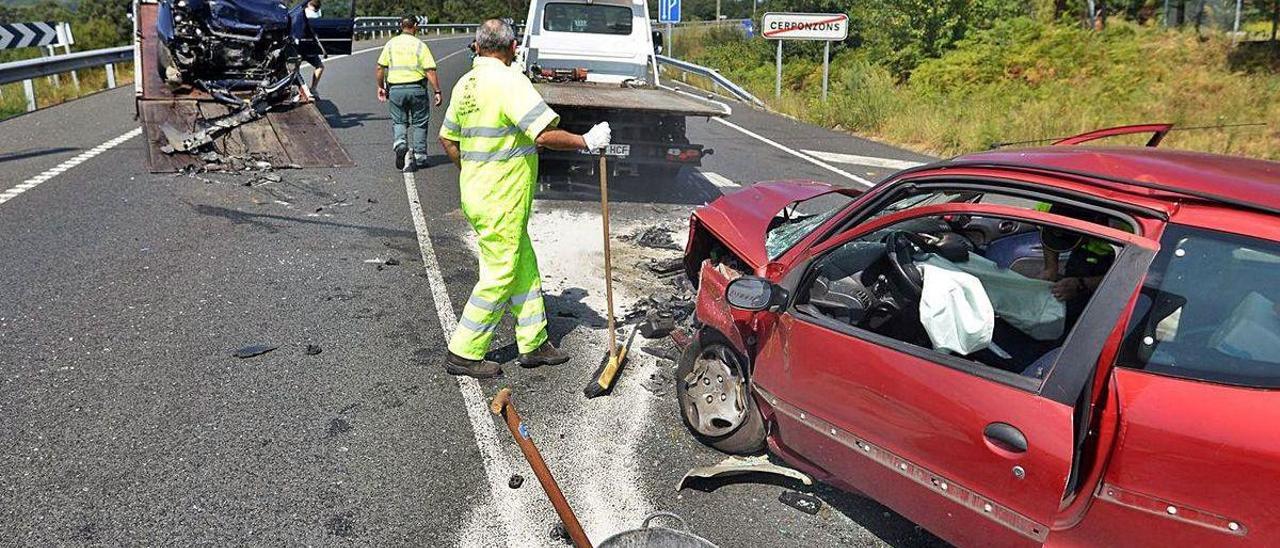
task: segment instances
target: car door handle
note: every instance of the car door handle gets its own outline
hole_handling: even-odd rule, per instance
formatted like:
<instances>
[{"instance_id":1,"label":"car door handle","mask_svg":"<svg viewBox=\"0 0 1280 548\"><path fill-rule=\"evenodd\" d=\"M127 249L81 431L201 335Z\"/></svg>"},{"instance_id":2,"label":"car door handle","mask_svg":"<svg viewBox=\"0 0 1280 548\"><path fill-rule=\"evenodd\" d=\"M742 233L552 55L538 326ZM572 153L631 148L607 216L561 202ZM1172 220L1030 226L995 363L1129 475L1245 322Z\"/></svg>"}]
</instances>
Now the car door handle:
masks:
<instances>
[{"instance_id":1,"label":"car door handle","mask_svg":"<svg viewBox=\"0 0 1280 548\"><path fill-rule=\"evenodd\" d=\"M983 434L987 441L998 448L1007 451L1015 453L1022 453L1026 452L1028 446L1026 437L1019 429L1009 424L1001 422L995 422L986 426Z\"/></svg>"}]
</instances>

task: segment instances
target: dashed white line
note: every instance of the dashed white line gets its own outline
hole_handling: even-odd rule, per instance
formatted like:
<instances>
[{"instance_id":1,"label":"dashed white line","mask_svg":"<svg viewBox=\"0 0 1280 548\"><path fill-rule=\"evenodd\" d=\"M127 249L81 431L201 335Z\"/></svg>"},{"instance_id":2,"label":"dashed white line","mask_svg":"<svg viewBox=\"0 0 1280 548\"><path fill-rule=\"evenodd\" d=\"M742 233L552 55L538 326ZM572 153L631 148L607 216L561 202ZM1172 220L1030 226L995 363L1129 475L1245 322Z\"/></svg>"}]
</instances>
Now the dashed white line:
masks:
<instances>
[{"instance_id":1,"label":"dashed white line","mask_svg":"<svg viewBox=\"0 0 1280 548\"><path fill-rule=\"evenodd\" d=\"M129 140L141 133L141 128L135 128L129 132L88 150L63 162L56 166L0 193L0 205L49 180L56 176Z\"/></svg>"},{"instance_id":2,"label":"dashed white line","mask_svg":"<svg viewBox=\"0 0 1280 548\"><path fill-rule=\"evenodd\" d=\"M713 172L703 171L699 170L698 174L715 186L721 188L740 188L739 184L723 176Z\"/></svg>"},{"instance_id":3,"label":"dashed white line","mask_svg":"<svg viewBox=\"0 0 1280 548\"><path fill-rule=\"evenodd\" d=\"M489 416L488 405L477 380L467 377L455 377L460 390L477 446L481 453L482 463L489 485L490 499L501 525L503 539L462 539L464 544L487 544L495 546L522 546L537 542L528 536L533 531L542 531L532 521L530 512L521 505L522 500L514 494L503 492L513 467L500 449L493 420ZM456 329L457 320L430 237L428 227L420 202L413 173L404 173L403 178L422 257L439 322L446 338ZM481 521L490 522L494 516L483 516ZM477 511L487 513L483 507Z\"/></svg>"},{"instance_id":4,"label":"dashed white line","mask_svg":"<svg viewBox=\"0 0 1280 548\"><path fill-rule=\"evenodd\" d=\"M822 160L829 162L852 165L874 167L897 170L907 169L924 165L922 162L899 160L877 157L827 152L811 150L802 150L801 152Z\"/></svg>"},{"instance_id":5,"label":"dashed white line","mask_svg":"<svg viewBox=\"0 0 1280 548\"><path fill-rule=\"evenodd\" d=\"M867 187L873 186L872 182L866 179L850 173L791 148L785 146L721 118L711 118L716 122L736 130L746 135L796 157Z\"/></svg>"}]
</instances>

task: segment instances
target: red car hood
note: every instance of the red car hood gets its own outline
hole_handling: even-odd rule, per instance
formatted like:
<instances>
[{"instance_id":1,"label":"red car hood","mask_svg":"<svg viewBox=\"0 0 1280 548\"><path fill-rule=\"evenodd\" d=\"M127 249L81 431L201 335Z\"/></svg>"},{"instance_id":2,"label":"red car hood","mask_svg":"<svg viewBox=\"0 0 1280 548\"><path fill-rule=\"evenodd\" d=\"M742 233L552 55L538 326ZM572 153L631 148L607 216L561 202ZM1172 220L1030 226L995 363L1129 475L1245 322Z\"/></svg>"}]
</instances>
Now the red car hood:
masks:
<instances>
[{"instance_id":1,"label":"red car hood","mask_svg":"<svg viewBox=\"0 0 1280 548\"><path fill-rule=\"evenodd\" d=\"M707 205L695 210L694 214L698 221L754 268L760 268L770 260L765 245L768 228L778 212L791 203L807 200L821 195L836 192L862 193L851 189L840 189L829 184L814 181L796 180L758 183L741 191L721 197Z\"/></svg>"}]
</instances>

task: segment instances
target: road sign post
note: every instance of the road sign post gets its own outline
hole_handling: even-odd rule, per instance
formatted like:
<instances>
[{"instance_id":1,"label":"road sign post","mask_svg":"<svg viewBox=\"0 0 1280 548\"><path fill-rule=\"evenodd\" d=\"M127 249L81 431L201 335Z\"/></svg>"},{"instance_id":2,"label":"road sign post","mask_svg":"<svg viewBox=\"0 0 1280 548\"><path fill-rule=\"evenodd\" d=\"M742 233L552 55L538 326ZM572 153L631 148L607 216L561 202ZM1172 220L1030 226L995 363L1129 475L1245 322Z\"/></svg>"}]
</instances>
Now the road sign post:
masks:
<instances>
[{"instance_id":1,"label":"road sign post","mask_svg":"<svg viewBox=\"0 0 1280 548\"><path fill-rule=\"evenodd\" d=\"M827 102L828 94L829 70L830 51L831 47L831 41L824 41L824 60L823 69L822 92L822 98L823 102Z\"/></svg>"},{"instance_id":2,"label":"road sign post","mask_svg":"<svg viewBox=\"0 0 1280 548\"><path fill-rule=\"evenodd\" d=\"M782 40L805 40L826 42L824 52L822 95L823 101L827 101L829 82L830 44L834 41L842 41L847 38L848 28L848 14L786 13L766 13L762 20L762 35L767 39L777 40L775 91L775 97L781 96L782 57Z\"/></svg>"},{"instance_id":3,"label":"road sign post","mask_svg":"<svg viewBox=\"0 0 1280 548\"><path fill-rule=\"evenodd\" d=\"M659 0L658 14L660 23L666 24L666 45L664 55L675 57L674 49L673 24L681 22L681 0Z\"/></svg>"}]
</instances>

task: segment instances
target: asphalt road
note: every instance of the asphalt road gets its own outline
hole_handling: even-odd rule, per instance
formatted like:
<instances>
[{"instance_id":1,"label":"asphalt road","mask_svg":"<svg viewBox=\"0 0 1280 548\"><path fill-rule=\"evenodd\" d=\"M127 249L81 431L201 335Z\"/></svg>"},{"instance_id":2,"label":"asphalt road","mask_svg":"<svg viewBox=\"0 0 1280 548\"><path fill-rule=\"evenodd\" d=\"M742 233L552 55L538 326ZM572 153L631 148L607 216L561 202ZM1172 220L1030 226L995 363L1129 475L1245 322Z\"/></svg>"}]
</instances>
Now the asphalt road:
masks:
<instances>
[{"instance_id":1,"label":"asphalt road","mask_svg":"<svg viewBox=\"0 0 1280 548\"><path fill-rule=\"evenodd\" d=\"M135 134L131 88L122 88L0 123L0 471L0 545L544 545L556 519L508 433L482 406L500 387L511 387L533 436L594 541L637 526L649 512L676 511L699 534L723 546L932 545L938 540L878 504L821 486L757 477L676 492L677 481L691 467L713 464L723 457L691 439L675 411L671 362L638 351L613 396L587 401L580 394L605 347L598 191L589 184L562 183L541 187L531 228L548 296L552 338L576 356L565 366L527 370L508 364L505 379L479 382L451 377L440 367L448 332L476 277L473 236L458 210L457 170L445 162L406 178L391 167L389 117L372 92L373 51L329 62L320 106L358 167L278 172L284 180L246 185L250 175L152 175L143 168L144 141ZM680 230L693 207L754 181L797 177L859 186L894 171L883 163L831 154L915 162L927 158L736 105L731 122L690 122L690 137L717 150L704 167L669 181L621 179L611 189L617 235L659 224ZM666 288L636 264L678 254L617 243L619 308ZM469 68L464 38L431 42L447 90ZM817 515L803 514L777 500L788 489L812 493L826 503ZM494 358L515 357L509 318L494 345ZM248 360L231 357L235 350L260 343L279 348ZM518 490L507 486L512 473L527 478ZM437 132L442 108L433 114L432 133Z\"/></svg>"}]
</instances>

